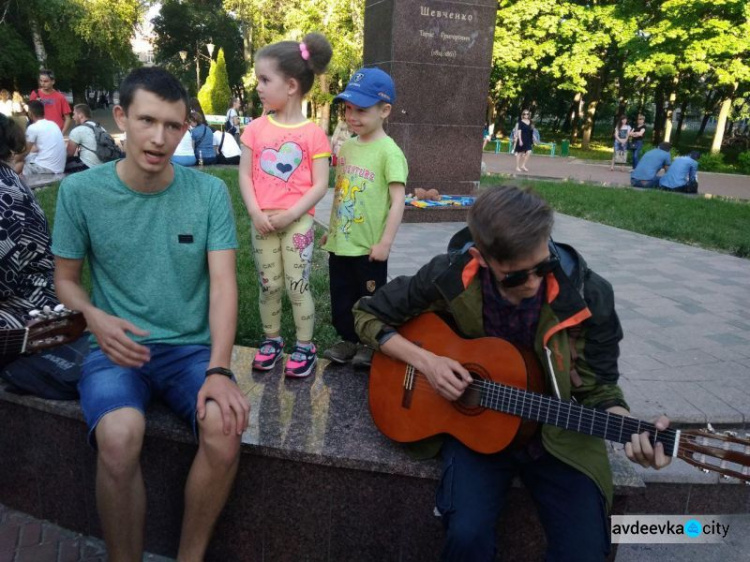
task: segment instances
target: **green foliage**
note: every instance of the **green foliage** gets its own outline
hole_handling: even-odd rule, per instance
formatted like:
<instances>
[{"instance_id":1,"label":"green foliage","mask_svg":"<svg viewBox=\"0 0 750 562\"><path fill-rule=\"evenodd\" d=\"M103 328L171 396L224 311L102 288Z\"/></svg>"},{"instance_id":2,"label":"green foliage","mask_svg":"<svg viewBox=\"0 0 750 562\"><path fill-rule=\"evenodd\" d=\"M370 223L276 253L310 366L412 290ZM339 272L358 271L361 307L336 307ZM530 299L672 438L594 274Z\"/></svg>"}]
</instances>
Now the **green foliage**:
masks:
<instances>
[{"instance_id":1,"label":"green foliage","mask_svg":"<svg viewBox=\"0 0 750 562\"><path fill-rule=\"evenodd\" d=\"M4 77L0 82L0 86L4 87L12 91L15 87L12 79L15 77L30 77L35 75L38 69L38 63L35 58L33 52L28 44L11 25L0 25L0 43L3 47L0 50L0 77ZM27 81L22 78L20 82L24 83Z\"/></svg>"},{"instance_id":2,"label":"green foliage","mask_svg":"<svg viewBox=\"0 0 750 562\"><path fill-rule=\"evenodd\" d=\"M705 171L720 172L724 171L725 166L724 159L724 155L720 153L715 154L709 153L701 155L699 162L699 169Z\"/></svg>"},{"instance_id":3,"label":"green foliage","mask_svg":"<svg viewBox=\"0 0 750 562\"><path fill-rule=\"evenodd\" d=\"M209 75L205 83L201 88L197 96L203 110L207 114L221 115L225 113L230 105L232 95L228 79L223 48L219 50L216 62L212 61L210 68Z\"/></svg>"},{"instance_id":4,"label":"green foliage","mask_svg":"<svg viewBox=\"0 0 750 562\"><path fill-rule=\"evenodd\" d=\"M128 45L145 6L143 0L119 0L115 3L108 0L27 0L20 2L5 0L0 6L4 18L0 28L0 42L3 46L0 56L0 82L7 87L12 82L26 92L37 86L37 70L43 63L37 60L34 48L35 35L44 48L47 57L43 64L56 72L56 87L65 90L72 89L76 97L81 98L86 87L113 89L120 74L136 65L137 61L130 48L122 48Z\"/></svg>"},{"instance_id":5,"label":"green foliage","mask_svg":"<svg viewBox=\"0 0 750 562\"><path fill-rule=\"evenodd\" d=\"M196 93L196 64L199 65L201 76L206 78L209 68L209 62L205 45L211 42L224 51L228 81L231 89L241 89L246 66L243 49L243 39L241 31L241 23L234 14L225 10L221 0L164 0L159 15L153 19L155 39L155 61L175 74L191 92ZM188 52L187 60L183 63L178 52L183 50Z\"/></svg>"},{"instance_id":6,"label":"green foliage","mask_svg":"<svg viewBox=\"0 0 750 562\"><path fill-rule=\"evenodd\" d=\"M741 173L745 174L750 175L750 151L746 151L739 154L738 159L738 167Z\"/></svg>"}]
</instances>

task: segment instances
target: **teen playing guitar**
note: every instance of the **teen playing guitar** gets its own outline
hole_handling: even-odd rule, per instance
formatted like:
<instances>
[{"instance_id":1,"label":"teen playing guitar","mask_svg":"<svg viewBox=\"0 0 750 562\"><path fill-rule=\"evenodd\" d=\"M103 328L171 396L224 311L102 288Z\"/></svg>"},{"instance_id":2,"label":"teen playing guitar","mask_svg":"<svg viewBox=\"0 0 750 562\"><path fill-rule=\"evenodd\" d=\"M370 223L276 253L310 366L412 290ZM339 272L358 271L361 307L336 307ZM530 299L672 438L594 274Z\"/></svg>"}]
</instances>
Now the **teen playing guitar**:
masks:
<instances>
[{"instance_id":1,"label":"teen playing guitar","mask_svg":"<svg viewBox=\"0 0 750 562\"><path fill-rule=\"evenodd\" d=\"M444 399L455 401L473 384L473 377L461 363L451 358L447 346L441 355L417 346L394 329L427 310L439 312L465 338L496 336L535 353L545 372L544 383L549 393L565 401L575 398L580 404L603 411L629 416L628 406L618 385L617 361L622 331L615 310L611 285L588 268L581 256L572 248L550 242L554 213L537 195L512 187L495 187L483 192L469 211L468 228L454 235L447 254L435 258L411 278L397 278L370 297L360 300L354 308L357 330L363 342L394 358L413 366ZM547 560L603 561L610 550L607 517L612 497L612 481L604 440L543 423L520 445L491 454L477 453L450 436L441 443L444 472L437 494L437 505L446 529L443 560L493 560L495 555L495 524L513 477L518 474L538 504L548 546ZM671 462L660 442L652 447L646 432L632 435L625 452L632 461L659 469ZM422 444L424 452L436 453L440 446L435 439ZM663 416L654 423L659 432L667 429L668 420Z\"/></svg>"}]
</instances>

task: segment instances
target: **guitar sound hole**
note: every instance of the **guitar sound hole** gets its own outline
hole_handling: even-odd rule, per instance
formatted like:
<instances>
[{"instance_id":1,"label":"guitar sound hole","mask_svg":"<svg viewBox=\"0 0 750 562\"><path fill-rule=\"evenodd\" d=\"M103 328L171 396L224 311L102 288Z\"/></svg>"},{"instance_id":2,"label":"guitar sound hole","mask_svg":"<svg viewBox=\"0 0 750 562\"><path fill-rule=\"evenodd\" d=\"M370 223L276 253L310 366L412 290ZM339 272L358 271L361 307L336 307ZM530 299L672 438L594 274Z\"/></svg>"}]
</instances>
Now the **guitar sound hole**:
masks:
<instances>
[{"instance_id":1,"label":"guitar sound hole","mask_svg":"<svg viewBox=\"0 0 750 562\"><path fill-rule=\"evenodd\" d=\"M480 405L482 394L480 385L472 384L467 388L462 396L458 400L454 402L454 406L464 415L479 415L486 409ZM489 378L481 366L472 364L463 365L475 381L479 381Z\"/></svg>"}]
</instances>

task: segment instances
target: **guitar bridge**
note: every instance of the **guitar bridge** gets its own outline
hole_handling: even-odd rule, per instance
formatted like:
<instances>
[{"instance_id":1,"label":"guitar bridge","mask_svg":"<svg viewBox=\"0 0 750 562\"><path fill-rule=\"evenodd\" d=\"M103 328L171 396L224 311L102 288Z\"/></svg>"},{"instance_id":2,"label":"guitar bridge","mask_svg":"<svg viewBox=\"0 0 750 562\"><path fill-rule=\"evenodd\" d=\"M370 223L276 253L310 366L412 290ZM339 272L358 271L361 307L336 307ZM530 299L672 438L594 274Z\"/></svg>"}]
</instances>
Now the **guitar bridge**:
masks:
<instances>
[{"instance_id":1,"label":"guitar bridge","mask_svg":"<svg viewBox=\"0 0 750 562\"><path fill-rule=\"evenodd\" d=\"M416 369L411 365L407 365L404 378L403 385L404 393L403 391L401 406L405 409L410 409L411 407L415 384L416 384Z\"/></svg>"}]
</instances>

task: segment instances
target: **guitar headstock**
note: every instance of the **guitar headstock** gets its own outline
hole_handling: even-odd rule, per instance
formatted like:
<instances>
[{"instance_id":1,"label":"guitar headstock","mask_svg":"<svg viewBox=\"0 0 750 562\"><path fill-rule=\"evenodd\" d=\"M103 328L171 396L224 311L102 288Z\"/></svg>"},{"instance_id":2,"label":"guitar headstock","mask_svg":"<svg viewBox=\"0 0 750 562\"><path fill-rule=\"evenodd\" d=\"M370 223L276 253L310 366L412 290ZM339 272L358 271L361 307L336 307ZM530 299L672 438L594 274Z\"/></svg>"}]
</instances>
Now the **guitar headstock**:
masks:
<instances>
[{"instance_id":1,"label":"guitar headstock","mask_svg":"<svg viewBox=\"0 0 750 562\"><path fill-rule=\"evenodd\" d=\"M736 432L728 431L720 433L715 431L709 424L708 429L692 430L681 430L677 457L707 473L712 471L720 474L725 478L737 478L750 485L750 439L747 434L743 437L739 437Z\"/></svg>"},{"instance_id":2,"label":"guitar headstock","mask_svg":"<svg viewBox=\"0 0 750 562\"><path fill-rule=\"evenodd\" d=\"M68 310L61 304L52 309L46 306L43 310L36 310L29 313L32 318L27 327L28 333L25 352L33 352L65 344L75 340L82 334L86 327L86 320L81 312Z\"/></svg>"}]
</instances>

